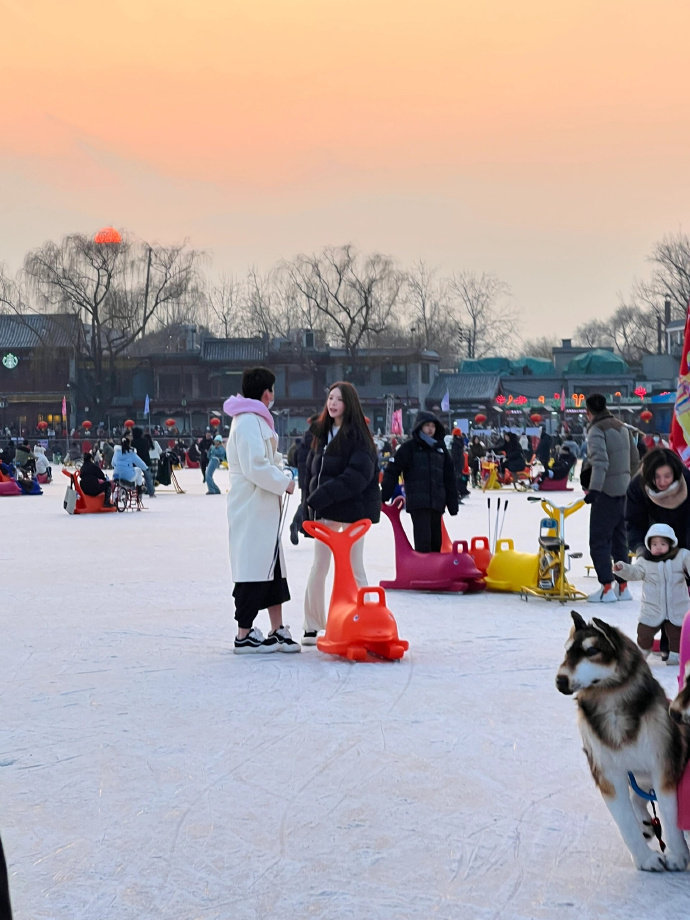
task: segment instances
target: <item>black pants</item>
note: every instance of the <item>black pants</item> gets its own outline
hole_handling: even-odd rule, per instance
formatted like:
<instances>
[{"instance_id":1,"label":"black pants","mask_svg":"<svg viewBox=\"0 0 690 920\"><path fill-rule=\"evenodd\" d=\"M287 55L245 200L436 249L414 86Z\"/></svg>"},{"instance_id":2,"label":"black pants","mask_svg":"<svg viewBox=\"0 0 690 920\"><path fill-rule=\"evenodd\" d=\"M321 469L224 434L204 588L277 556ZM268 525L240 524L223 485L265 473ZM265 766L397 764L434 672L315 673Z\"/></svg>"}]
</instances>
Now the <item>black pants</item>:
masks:
<instances>
[{"instance_id":1,"label":"black pants","mask_svg":"<svg viewBox=\"0 0 690 920\"><path fill-rule=\"evenodd\" d=\"M441 527L442 513L429 509L421 509L410 512L413 524L414 546L415 550L421 553L440 552L442 543L442 532Z\"/></svg>"},{"instance_id":2,"label":"black pants","mask_svg":"<svg viewBox=\"0 0 690 920\"><path fill-rule=\"evenodd\" d=\"M612 568L612 561L628 561L628 554L626 528L624 514L625 496L614 497L601 493L591 506L589 536L590 555L600 584L606 584L622 580L614 575Z\"/></svg>"},{"instance_id":3,"label":"black pants","mask_svg":"<svg viewBox=\"0 0 690 920\"><path fill-rule=\"evenodd\" d=\"M285 603L290 600L290 594L286 578L282 577L280 559L277 559L275 566L273 579L262 582L237 582L234 587L233 594L235 605L235 619L240 629L251 629L259 611L274 606Z\"/></svg>"}]
</instances>

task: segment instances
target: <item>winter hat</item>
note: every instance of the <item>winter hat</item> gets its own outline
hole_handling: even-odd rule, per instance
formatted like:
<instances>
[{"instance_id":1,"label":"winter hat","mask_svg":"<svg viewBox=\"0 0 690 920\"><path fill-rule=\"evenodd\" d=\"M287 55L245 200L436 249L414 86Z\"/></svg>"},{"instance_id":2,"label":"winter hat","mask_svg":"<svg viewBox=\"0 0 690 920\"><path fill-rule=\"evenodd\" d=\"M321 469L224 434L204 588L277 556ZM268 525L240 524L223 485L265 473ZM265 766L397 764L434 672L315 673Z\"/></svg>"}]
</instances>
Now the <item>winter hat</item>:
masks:
<instances>
[{"instance_id":1,"label":"winter hat","mask_svg":"<svg viewBox=\"0 0 690 920\"><path fill-rule=\"evenodd\" d=\"M461 429L454 427L452 430L452 436L457 437L461 436L462 434Z\"/></svg>"},{"instance_id":2,"label":"winter hat","mask_svg":"<svg viewBox=\"0 0 690 920\"><path fill-rule=\"evenodd\" d=\"M220 435L216 435L213 440L215 441L213 442L218 442L222 443L222 438Z\"/></svg>"},{"instance_id":3,"label":"winter hat","mask_svg":"<svg viewBox=\"0 0 690 920\"><path fill-rule=\"evenodd\" d=\"M671 543L671 548L674 548L679 544L674 531L669 525L662 523L656 523L650 527L645 536L645 545L649 551L651 538L655 536L664 538Z\"/></svg>"}]
</instances>

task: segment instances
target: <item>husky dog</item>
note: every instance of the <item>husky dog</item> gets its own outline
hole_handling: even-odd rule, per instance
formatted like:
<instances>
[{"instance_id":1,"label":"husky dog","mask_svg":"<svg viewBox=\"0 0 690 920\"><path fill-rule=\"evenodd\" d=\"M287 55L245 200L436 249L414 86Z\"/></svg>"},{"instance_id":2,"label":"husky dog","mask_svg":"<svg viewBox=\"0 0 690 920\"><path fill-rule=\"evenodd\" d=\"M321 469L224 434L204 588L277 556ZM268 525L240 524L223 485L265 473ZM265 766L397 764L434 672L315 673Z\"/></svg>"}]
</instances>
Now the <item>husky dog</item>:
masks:
<instances>
[{"instance_id":1,"label":"husky dog","mask_svg":"<svg viewBox=\"0 0 690 920\"><path fill-rule=\"evenodd\" d=\"M637 868L650 871L686 870L690 855L683 833L677 826L677 804L676 789L689 755L690 726L681 726L670 718L665 692L653 676L638 646L616 628L595 617L589 625L577 612L572 611L573 626L566 648L566 656L557 673L556 688L564 694L577 694L578 723L591 772ZM645 838L650 836L650 817L643 799L630 790L628 771L633 773L640 788L655 790L667 851L663 854L650 848Z\"/></svg>"}]
</instances>

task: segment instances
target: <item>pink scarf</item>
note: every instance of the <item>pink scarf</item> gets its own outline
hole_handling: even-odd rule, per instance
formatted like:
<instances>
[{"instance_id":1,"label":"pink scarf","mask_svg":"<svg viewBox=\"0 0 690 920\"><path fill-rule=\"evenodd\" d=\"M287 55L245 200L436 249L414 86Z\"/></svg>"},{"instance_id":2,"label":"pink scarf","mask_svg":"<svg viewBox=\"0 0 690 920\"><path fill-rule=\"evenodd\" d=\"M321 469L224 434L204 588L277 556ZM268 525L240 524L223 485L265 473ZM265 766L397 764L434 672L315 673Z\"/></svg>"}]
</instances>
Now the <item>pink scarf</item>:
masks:
<instances>
[{"instance_id":1,"label":"pink scarf","mask_svg":"<svg viewBox=\"0 0 690 920\"><path fill-rule=\"evenodd\" d=\"M273 432L275 432L275 425L273 417L263 401L247 398L238 394L228 398L223 405L223 411L228 415L232 417L242 414L251 413L258 415L265 420Z\"/></svg>"}]
</instances>

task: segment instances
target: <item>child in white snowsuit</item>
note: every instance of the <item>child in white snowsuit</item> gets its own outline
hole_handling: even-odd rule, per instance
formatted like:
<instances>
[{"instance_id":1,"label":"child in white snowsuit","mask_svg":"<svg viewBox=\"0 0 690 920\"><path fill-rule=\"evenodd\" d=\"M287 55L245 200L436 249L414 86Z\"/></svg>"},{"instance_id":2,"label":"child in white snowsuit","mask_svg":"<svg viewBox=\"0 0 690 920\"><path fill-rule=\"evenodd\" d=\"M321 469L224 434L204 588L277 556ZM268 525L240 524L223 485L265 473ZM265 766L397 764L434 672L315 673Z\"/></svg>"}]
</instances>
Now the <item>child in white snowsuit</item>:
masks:
<instances>
[{"instance_id":1,"label":"child in white snowsuit","mask_svg":"<svg viewBox=\"0 0 690 920\"><path fill-rule=\"evenodd\" d=\"M613 569L628 581L643 580L641 605L636 642L646 656L651 652L654 636L663 626L669 640L670 652L667 664L678 665L681 628L685 614L690 607L686 576L690 576L690 550L678 548L678 541L672 528L668 524L658 523L651 526L645 536L646 552L632 565L619 561L614 564Z\"/></svg>"}]
</instances>

